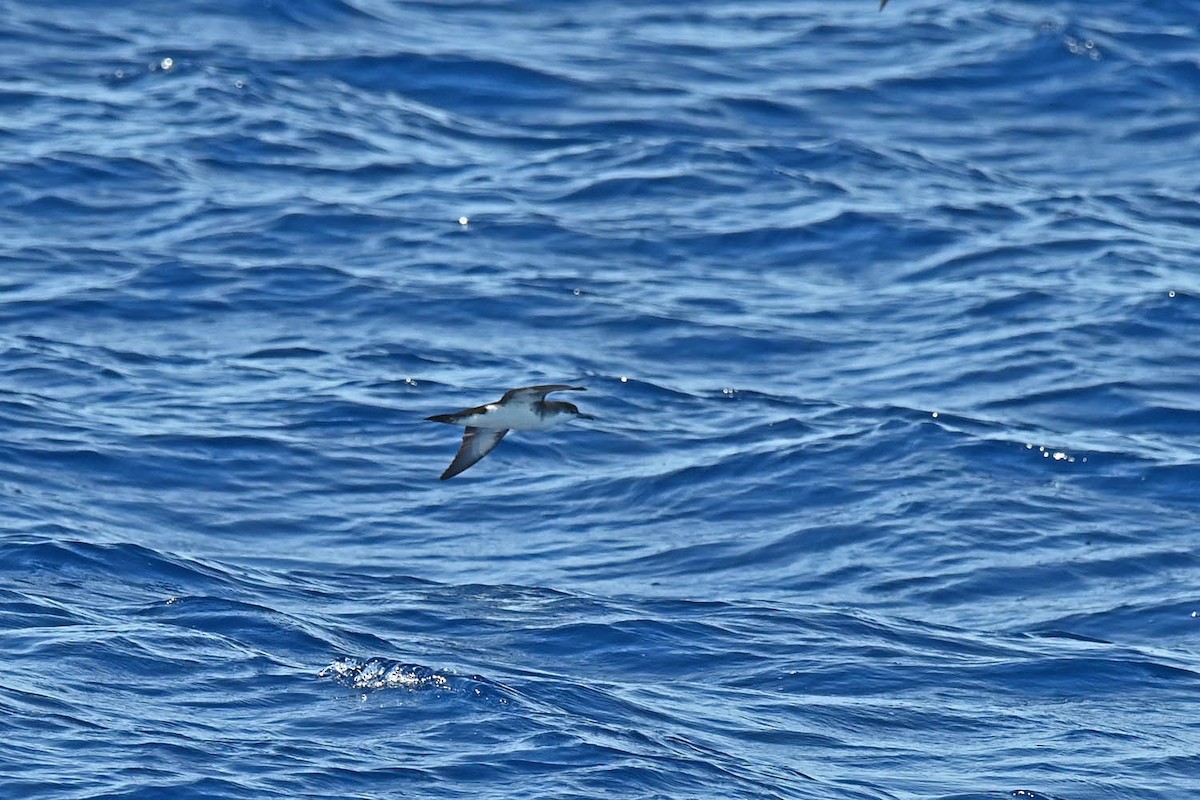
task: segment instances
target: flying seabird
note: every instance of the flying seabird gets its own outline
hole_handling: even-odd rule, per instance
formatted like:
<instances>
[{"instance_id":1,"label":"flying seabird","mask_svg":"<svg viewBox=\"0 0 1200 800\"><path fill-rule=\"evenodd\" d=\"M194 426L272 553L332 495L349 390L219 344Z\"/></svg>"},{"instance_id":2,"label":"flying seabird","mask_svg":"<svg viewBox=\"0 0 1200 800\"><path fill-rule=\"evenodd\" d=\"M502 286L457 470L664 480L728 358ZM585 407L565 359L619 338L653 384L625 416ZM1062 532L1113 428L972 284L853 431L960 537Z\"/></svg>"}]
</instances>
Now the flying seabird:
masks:
<instances>
[{"instance_id":1,"label":"flying seabird","mask_svg":"<svg viewBox=\"0 0 1200 800\"><path fill-rule=\"evenodd\" d=\"M515 388L507 391L499 401L453 413L430 416L427 420L466 427L460 447L454 459L441 476L441 480L452 478L472 466L494 449L504 436L511 430L543 430L572 419L595 419L589 415L581 413L576 406L568 402L546 401L547 393L559 391L586 391L585 387L559 384Z\"/></svg>"}]
</instances>

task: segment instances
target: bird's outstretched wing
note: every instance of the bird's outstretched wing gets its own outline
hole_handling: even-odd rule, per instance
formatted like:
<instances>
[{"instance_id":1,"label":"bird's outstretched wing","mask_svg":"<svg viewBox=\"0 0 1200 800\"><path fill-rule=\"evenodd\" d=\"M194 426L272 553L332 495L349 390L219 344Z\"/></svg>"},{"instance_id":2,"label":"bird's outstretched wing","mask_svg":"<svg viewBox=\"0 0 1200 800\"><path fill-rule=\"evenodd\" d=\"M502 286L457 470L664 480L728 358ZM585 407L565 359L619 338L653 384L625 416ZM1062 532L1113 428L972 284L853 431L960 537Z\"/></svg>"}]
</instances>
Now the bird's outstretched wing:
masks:
<instances>
[{"instance_id":1,"label":"bird's outstretched wing","mask_svg":"<svg viewBox=\"0 0 1200 800\"><path fill-rule=\"evenodd\" d=\"M541 400L545 398L547 393L559 391L586 391L586 387L561 384L554 384L550 385L542 385L516 388L512 389L505 393L500 402L503 403L515 397L519 397L523 396L535 398Z\"/></svg>"},{"instance_id":2,"label":"bird's outstretched wing","mask_svg":"<svg viewBox=\"0 0 1200 800\"><path fill-rule=\"evenodd\" d=\"M494 429L466 427L460 447L453 461L440 477L441 480L446 480L459 474L475 464L494 449L504 436L508 433L508 429Z\"/></svg>"}]
</instances>

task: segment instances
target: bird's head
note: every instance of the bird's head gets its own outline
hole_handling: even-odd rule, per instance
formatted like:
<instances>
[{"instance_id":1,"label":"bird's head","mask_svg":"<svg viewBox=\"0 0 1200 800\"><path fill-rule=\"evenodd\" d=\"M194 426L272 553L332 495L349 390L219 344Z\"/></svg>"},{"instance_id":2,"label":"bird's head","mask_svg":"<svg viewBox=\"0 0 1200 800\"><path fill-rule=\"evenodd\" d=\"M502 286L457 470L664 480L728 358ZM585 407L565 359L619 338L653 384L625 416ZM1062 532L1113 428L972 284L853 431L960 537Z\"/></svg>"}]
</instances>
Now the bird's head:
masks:
<instances>
[{"instance_id":1,"label":"bird's head","mask_svg":"<svg viewBox=\"0 0 1200 800\"><path fill-rule=\"evenodd\" d=\"M568 403L564 403L565 408L570 414L579 419L594 420L594 416L580 412L578 408L574 404Z\"/></svg>"}]
</instances>

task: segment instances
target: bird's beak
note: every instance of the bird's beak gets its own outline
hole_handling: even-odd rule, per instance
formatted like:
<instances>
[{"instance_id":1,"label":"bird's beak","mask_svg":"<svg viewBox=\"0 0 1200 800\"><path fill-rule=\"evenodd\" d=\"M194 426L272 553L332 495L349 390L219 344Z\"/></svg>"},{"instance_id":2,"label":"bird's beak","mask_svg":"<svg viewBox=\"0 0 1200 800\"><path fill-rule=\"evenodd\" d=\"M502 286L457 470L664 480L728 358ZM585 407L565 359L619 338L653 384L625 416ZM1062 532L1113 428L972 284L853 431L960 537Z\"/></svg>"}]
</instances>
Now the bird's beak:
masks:
<instances>
[{"instance_id":1,"label":"bird's beak","mask_svg":"<svg viewBox=\"0 0 1200 800\"><path fill-rule=\"evenodd\" d=\"M581 412L577 414L577 418L581 419L590 420L594 420L597 418L593 416Z\"/></svg>"}]
</instances>

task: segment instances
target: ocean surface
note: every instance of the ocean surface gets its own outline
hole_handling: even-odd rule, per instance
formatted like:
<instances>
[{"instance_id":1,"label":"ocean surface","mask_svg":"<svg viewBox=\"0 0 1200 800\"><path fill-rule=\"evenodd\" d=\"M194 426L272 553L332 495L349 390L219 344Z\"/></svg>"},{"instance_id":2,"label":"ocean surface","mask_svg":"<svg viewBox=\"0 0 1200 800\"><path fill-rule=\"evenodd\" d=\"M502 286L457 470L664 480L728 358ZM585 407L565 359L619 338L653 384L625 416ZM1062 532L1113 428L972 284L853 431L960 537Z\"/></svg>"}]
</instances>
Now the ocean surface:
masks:
<instances>
[{"instance_id":1,"label":"ocean surface","mask_svg":"<svg viewBox=\"0 0 1200 800\"><path fill-rule=\"evenodd\" d=\"M360 798L796 800L1177 800L1200 797L1200 1L1050 1L800 0L580 1L188 0L167 4L0 0L0 796L3 800ZM424 418L496 400L506 389L545 382L587 386L567 398L597 420L509 435L486 460L443 483L461 431Z\"/></svg>"}]
</instances>

